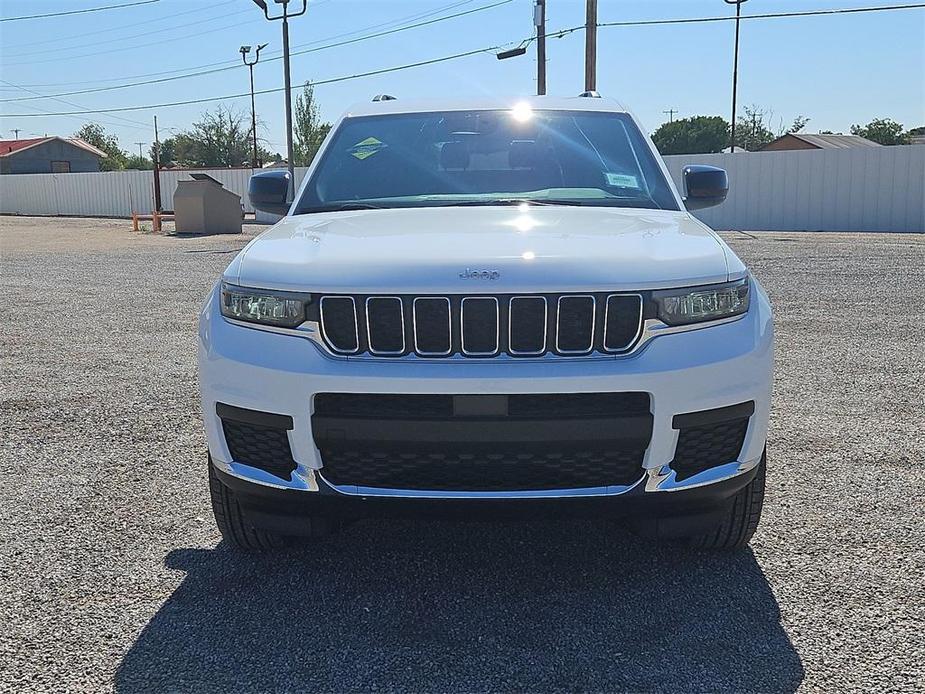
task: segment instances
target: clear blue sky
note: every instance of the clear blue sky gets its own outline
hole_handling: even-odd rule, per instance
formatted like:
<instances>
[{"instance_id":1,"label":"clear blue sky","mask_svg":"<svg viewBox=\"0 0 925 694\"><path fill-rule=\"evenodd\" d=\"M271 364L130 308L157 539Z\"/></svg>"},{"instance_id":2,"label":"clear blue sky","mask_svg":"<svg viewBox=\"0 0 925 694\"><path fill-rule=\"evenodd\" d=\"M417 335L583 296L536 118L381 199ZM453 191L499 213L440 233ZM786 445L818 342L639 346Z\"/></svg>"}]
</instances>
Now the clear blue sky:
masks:
<instances>
[{"instance_id":1,"label":"clear blue sky","mask_svg":"<svg viewBox=\"0 0 925 694\"><path fill-rule=\"evenodd\" d=\"M852 123L865 123L876 117L891 117L909 128L925 124L925 9L852 15L743 21L741 39L739 102L774 110L774 129L801 114L812 118L806 131L829 130L847 132ZM240 61L239 45L269 42L263 60L281 49L280 22L267 22L251 0L163 0L127 9L53 18L0 22L0 99L33 96L6 83L48 94L115 85L160 72L192 70L205 64ZM628 103L651 131L667 118L662 111L673 107L681 115L729 115L733 22L709 24L603 28L599 30L598 90ZM88 116L21 118L6 115L143 105L247 92L247 69L242 67L205 76L114 91L61 97L71 104L51 99L0 103L0 138L10 138L12 128L21 128L20 136L73 133L84 122L95 120L117 135L124 149L137 152L136 142L152 142L151 116L156 112L165 138L220 102ZM515 41L532 35L532 0L514 0L500 7L396 34L292 58L293 83L331 78ZM529 95L535 88L535 51L532 45L527 55L501 62L488 53L389 74L316 87L324 117L332 119L351 103L384 91L402 97L494 94ZM476 8L498 0L314 0L307 15L291 21L292 48L369 34L447 7L433 17ZM720 0L600 0L599 22L729 15L734 9ZM583 32L577 32L548 43L548 92L572 96L583 88ZM751 0L743 6L743 14L900 4L882 0ZM0 0L0 18L126 3L133 0ZM257 109L272 150L285 152L282 92L257 96ZM584 24L584 0L547 0L548 31ZM281 61L267 61L256 67L257 88L280 87L283 81ZM221 101L249 113L249 98Z\"/></svg>"}]
</instances>

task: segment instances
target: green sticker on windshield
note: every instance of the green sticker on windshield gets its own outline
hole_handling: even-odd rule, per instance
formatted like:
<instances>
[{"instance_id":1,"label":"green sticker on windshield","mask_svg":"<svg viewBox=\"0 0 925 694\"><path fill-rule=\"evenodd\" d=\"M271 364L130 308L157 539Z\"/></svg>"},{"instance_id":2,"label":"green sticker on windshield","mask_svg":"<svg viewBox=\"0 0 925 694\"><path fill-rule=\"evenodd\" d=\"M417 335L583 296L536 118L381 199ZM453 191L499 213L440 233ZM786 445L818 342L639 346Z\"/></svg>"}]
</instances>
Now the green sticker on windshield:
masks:
<instances>
[{"instance_id":1,"label":"green sticker on windshield","mask_svg":"<svg viewBox=\"0 0 925 694\"><path fill-rule=\"evenodd\" d=\"M374 137L369 137L357 143L348 151L355 157L360 160L364 160L388 146Z\"/></svg>"},{"instance_id":2,"label":"green sticker on windshield","mask_svg":"<svg viewBox=\"0 0 925 694\"><path fill-rule=\"evenodd\" d=\"M603 172L608 185L616 187L639 189L638 179L635 175L613 173L609 172Z\"/></svg>"}]
</instances>

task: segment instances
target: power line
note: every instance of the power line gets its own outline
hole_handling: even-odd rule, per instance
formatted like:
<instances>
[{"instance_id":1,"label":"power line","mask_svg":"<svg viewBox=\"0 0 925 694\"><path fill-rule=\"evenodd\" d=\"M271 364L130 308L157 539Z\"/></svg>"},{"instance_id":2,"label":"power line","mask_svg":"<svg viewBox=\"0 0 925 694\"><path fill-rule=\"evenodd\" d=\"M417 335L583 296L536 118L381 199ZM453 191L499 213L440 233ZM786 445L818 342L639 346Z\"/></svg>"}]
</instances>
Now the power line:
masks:
<instances>
[{"instance_id":1,"label":"power line","mask_svg":"<svg viewBox=\"0 0 925 694\"><path fill-rule=\"evenodd\" d=\"M292 57L343 46L437 23L494 8L503 5L510 3L514 0L500 0L491 4L481 6L464 11L358 37L342 41L291 52ZM161 83L239 69L243 67L238 63L231 65L209 69L177 76L167 77L118 85L57 93L47 97L69 96L119 90L139 86ZM0 99L0 103L38 100L42 97L13 97ZM282 55L265 59L269 61L281 60Z\"/></svg>"},{"instance_id":2,"label":"power line","mask_svg":"<svg viewBox=\"0 0 925 694\"><path fill-rule=\"evenodd\" d=\"M499 45L406 64L389 68L384 68L346 76L310 82L313 85L321 85L361 78L438 63L487 52L497 51L508 46L532 42L536 37L531 37L520 42L514 41ZM140 106L53 113L29 114L7 114L4 118L83 115L98 113L110 113L145 110L248 97L249 93L244 93ZM758 15L742 15L741 19L762 19L899 10L925 8L925 3L874 7L779 13L769 13ZM691 18L664 20L641 20L626 22L611 22L598 24L599 27L625 26L634 26L652 24L679 24L701 22L727 21L736 17L710 17L708 18ZM546 34L548 38L562 37L585 28L584 24ZM254 94L266 94L284 91L284 87L259 90Z\"/></svg>"},{"instance_id":3,"label":"power line","mask_svg":"<svg viewBox=\"0 0 925 694\"><path fill-rule=\"evenodd\" d=\"M154 46L163 46L163 40L156 40L150 42L133 44L130 48L122 47L62 57L58 56L39 60L31 60L11 62L5 62L5 66L34 65L48 63L59 63L63 60L76 60L84 58L93 57ZM199 30L191 33L174 36L171 40L177 40L197 37L209 33L238 27L242 24L237 20L236 22L206 30ZM169 28L154 31L149 33L157 33L165 31L170 31L179 27L167 27ZM245 13L249 10L242 10L225 17ZM138 34L136 38L147 34Z\"/></svg>"},{"instance_id":4,"label":"power line","mask_svg":"<svg viewBox=\"0 0 925 694\"><path fill-rule=\"evenodd\" d=\"M925 3L852 8L802 11L741 15L740 20L816 16L902 10L925 8ZM662 20L641 20L599 23L597 27L635 26L715 22L730 21L735 21L736 16L723 16L719 17L697 18L686 18Z\"/></svg>"},{"instance_id":5,"label":"power line","mask_svg":"<svg viewBox=\"0 0 925 694\"><path fill-rule=\"evenodd\" d=\"M137 130L142 128L146 131L150 130L150 126L146 124L116 115L112 115L113 118L124 122L116 123L100 120L100 122L112 126L125 128L126 127ZM20 86L4 80L0 80L1 83L28 93L37 94L37 92ZM51 98L55 101L78 108L84 108L84 107L72 101L58 98ZM38 108L46 114L50 113L46 109ZM86 120L84 119L74 118L78 120ZM140 128L135 126L142 126Z\"/></svg>"},{"instance_id":6,"label":"power line","mask_svg":"<svg viewBox=\"0 0 925 694\"><path fill-rule=\"evenodd\" d=\"M127 80L170 75L186 71L191 68L186 67L174 69L140 74L98 79L51 83L34 83L23 85L31 87L56 87L89 84L95 84L117 82L121 80ZM460 0L449 5L423 13L418 13L380 24L372 25L353 31L326 37L304 44L297 44L295 48L313 45L324 41L354 34L373 29L440 13L449 9L473 2L476 0ZM200 68L206 68L221 66L238 65L237 61L229 61L225 60L196 66ZM321 3L315 2L316 6ZM232 2L236 0L228 0Z\"/></svg>"},{"instance_id":7,"label":"power line","mask_svg":"<svg viewBox=\"0 0 925 694\"><path fill-rule=\"evenodd\" d=\"M352 31L326 37L306 43L293 46L297 49L308 46L313 46L328 40L354 35L371 29L375 29L434 15L463 5L470 4L476 0L459 0L449 5L421 13L417 13L394 20L368 26ZM111 78L106 78L58 83L30 84L26 86L38 87L63 86L85 84L94 84L118 81L125 79L131 79L153 77L164 75L171 75L191 68L179 68L170 70ZM210 68L220 66L238 67L237 61L229 61L225 60L200 65L195 67L202 68ZM282 56L282 51L273 51L274 56L270 60L279 60ZM184 78L181 74L177 79Z\"/></svg>"},{"instance_id":8,"label":"power line","mask_svg":"<svg viewBox=\"0 0 925 694\"><path fill-rule=\"evenodd\" d=\"M479 12L513 2L513 0L500 0L494 3L451 15L400 27L357 38L312 48L290 52L292 56L296 56L371 39L404 31ZM212 29L174 37L174 40L193 37L239 26L239 22ZM128 49L122 48L115 48L102 51L66 57L68 60L120 52ZM49 59L34 61L6 62L7 66L22 65L31 65L52 62L59 63L62 58L57 56ZM88 93L92 91L105 91L111 89L118 89L136 85L131 84L91 90L69 92L69 94ZM208 71L176 76L171 79L179 79L222 71L221 68ZM212 65L227 65L224 70L232 69L240 67L238 63L230 64L226 60ZM160 40L150 43L133 45L132 49L149 46L160 45ZM265 59L269 61L282 60L282 53ZM232 14L240 14L248 11L246 10ZM142 82L137 84L155 83L153 82ZM314 42L306 45L314 45L319 42ZM8 99L3 101L13 101Z\"/></svg>"},{"instance_id":9,"label":"power line","mask_svg":"<svg viewBox=\"0 0 925 694\"><path fill-rule=\"evenodd\" d=\"M11 65L33 64L48 62L55 62L128 50L128 48L115 48L104 51L74 56L63 56L61 51L79 50L99 43L94 44L86 44L74 46L57 47L26 52L16 52L17 57L24 57L43 54L55 53L56 57L50 60L24 61L6 64ZM212 17L158 29L150 30L134 34L122 35L110 38L108 42L120 42L150 36L156 34L175 31L175 30L208 23L242 14L252 14L250 9L246 9L225 14L220 17ZM219 30L240 26L239 22L234 24L220 27L207 31L198 31L194 34L175 37L176 39L210 33ZM131 45L130 49L160 44L164 41L160 40L152 43ZM116 29L100 30L108 33ZM201 11L201 7L193 11Z\"/></svg>"},{"instance_id":10,"label":"power line","mask_svg":"<svg viewBox=\"0 0 925 694\"><path fill-rule=\"evenodd\" d=\"M145 5L159 2L161 0L138 0L140 1L118 5L112 5L99 7L42 14L5 18L0 18L0 22L5 22L49 18L69 15L82 14L117 9L124 9L136 6Z\"/></svg>"},{"instance_id":11,"label":"power line","mask_svg":"<svg viewBox=\"0 0 925 694\"><path fill-rule=\"evenodd\" d=\"M323 85L404 70L447 61L484 53L492 53L509 46L523 42L508 42L503 44L405 64L398 66L373 70L340 77L314 81L309 82L313 86ZM249 97L250 92L243 93L140 106L124 107L67 112L32 114L4 114L3 117L12 118L25 117L62 116L85 115L100 113L110 113L145 110L178 106ZM255 91L255 95L259 95L282 92L286 87L278 87ZM293 91L302 87L300 85L292 87ZM532 38L525 41L532 42Z\"/></svg>"},{"instance_id":12,"label":"power line","mask_svg":"<svg viewBox=\"0 0 925 694\"><path fill-rule=\"evenodd\" d=\"M168 16L151 18L145 21L146 25L168 21L176 23L178 17L205 11L213 11L219 7L235 3L236 0L225 0L214 5L202 6L181 12L172 13ZM80 35L72 38L82 39L89 36L135 28L139 25L137 21L131 23L102 28L92 31L81 31ZM17 44L4 44L3 49L10 51L16 49L51 43L59 44L64 39L58 37ZM63 47L68 50L93 44L82 44L77 46ZM49 86L47 85L28 85L32 86ZM23 56L24 53L17 53ZM33 54L29 52L24 54Z\"/></svg>"}]
</instances>

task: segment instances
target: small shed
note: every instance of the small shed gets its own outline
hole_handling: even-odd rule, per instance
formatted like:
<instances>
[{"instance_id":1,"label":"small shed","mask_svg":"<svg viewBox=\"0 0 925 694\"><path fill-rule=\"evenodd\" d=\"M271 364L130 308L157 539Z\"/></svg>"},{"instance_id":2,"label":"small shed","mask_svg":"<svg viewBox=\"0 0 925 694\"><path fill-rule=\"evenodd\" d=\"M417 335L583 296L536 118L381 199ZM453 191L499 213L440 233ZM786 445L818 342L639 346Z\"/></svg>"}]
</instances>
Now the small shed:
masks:
<instances>
[{"instance_id":1,"label":"small shed","mask_svg":"<svg viewBox=\"0 0 925 694\"><path fill-rule=\"evenodd\" d=\"M240 196L224 188L221 182L204 173L190 173L192 180L184 180L178 181L174 199L175 227L177 232L213 234L232 233L242 233L242 209Z\"/></svg>"},{"instance_id":2,"label":"small shed","mask_svg":"<svg viewBox=\"0 0 925 694\"><path fill-rule=\"evenodd\" d=\"M53 136L28 139L0 140L0 174L70 173L85 172L96 172L100 170L100 160L108 155L103 151L78 138L67 138Z\"/></svg>"},{"instance_id":3,"label":"small shed","mask_svg":"<svg viewBox=\"0 0 925 694\"><path fill-rule=\"evenodd\" d=\"M774 140L761 148L761 151L802 150L811 149L841 149L865 147L881 147L879 143L856 135L788 133Z\"/></svg>"}]
</instances>

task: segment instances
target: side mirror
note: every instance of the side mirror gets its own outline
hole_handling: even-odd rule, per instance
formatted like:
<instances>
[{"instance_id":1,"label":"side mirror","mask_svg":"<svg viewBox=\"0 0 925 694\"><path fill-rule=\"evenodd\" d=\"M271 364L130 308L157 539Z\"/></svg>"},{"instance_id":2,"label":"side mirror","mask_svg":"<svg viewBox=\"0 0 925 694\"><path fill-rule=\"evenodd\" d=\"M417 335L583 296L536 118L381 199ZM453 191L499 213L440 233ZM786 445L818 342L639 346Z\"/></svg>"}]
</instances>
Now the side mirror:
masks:
<instances>
[{"instance_id":1,"label":"side mirror","mask_svg":"<svg viewBox=\"0 0 925 694\"><path fill-rule=\"evenodd\" d=\"M689 211L718 205L726 199L728 192L728 178L725 170L715 167L703 165L688 165L683 170L685 193L684 204Z\"/></svg>"},{"instance_id":2,"label":"side mirror","mask_svg":"<svg viewBox=\"0 0 925 694\"><path fill-rule=\"evenodd\" d=\"M287 201L290 179L288 170L271 170L252 175L249 181L248 190L248 196L251 204L255 209L277 215L287 215L290 205Z\"/></svg>"}]
</instances>

